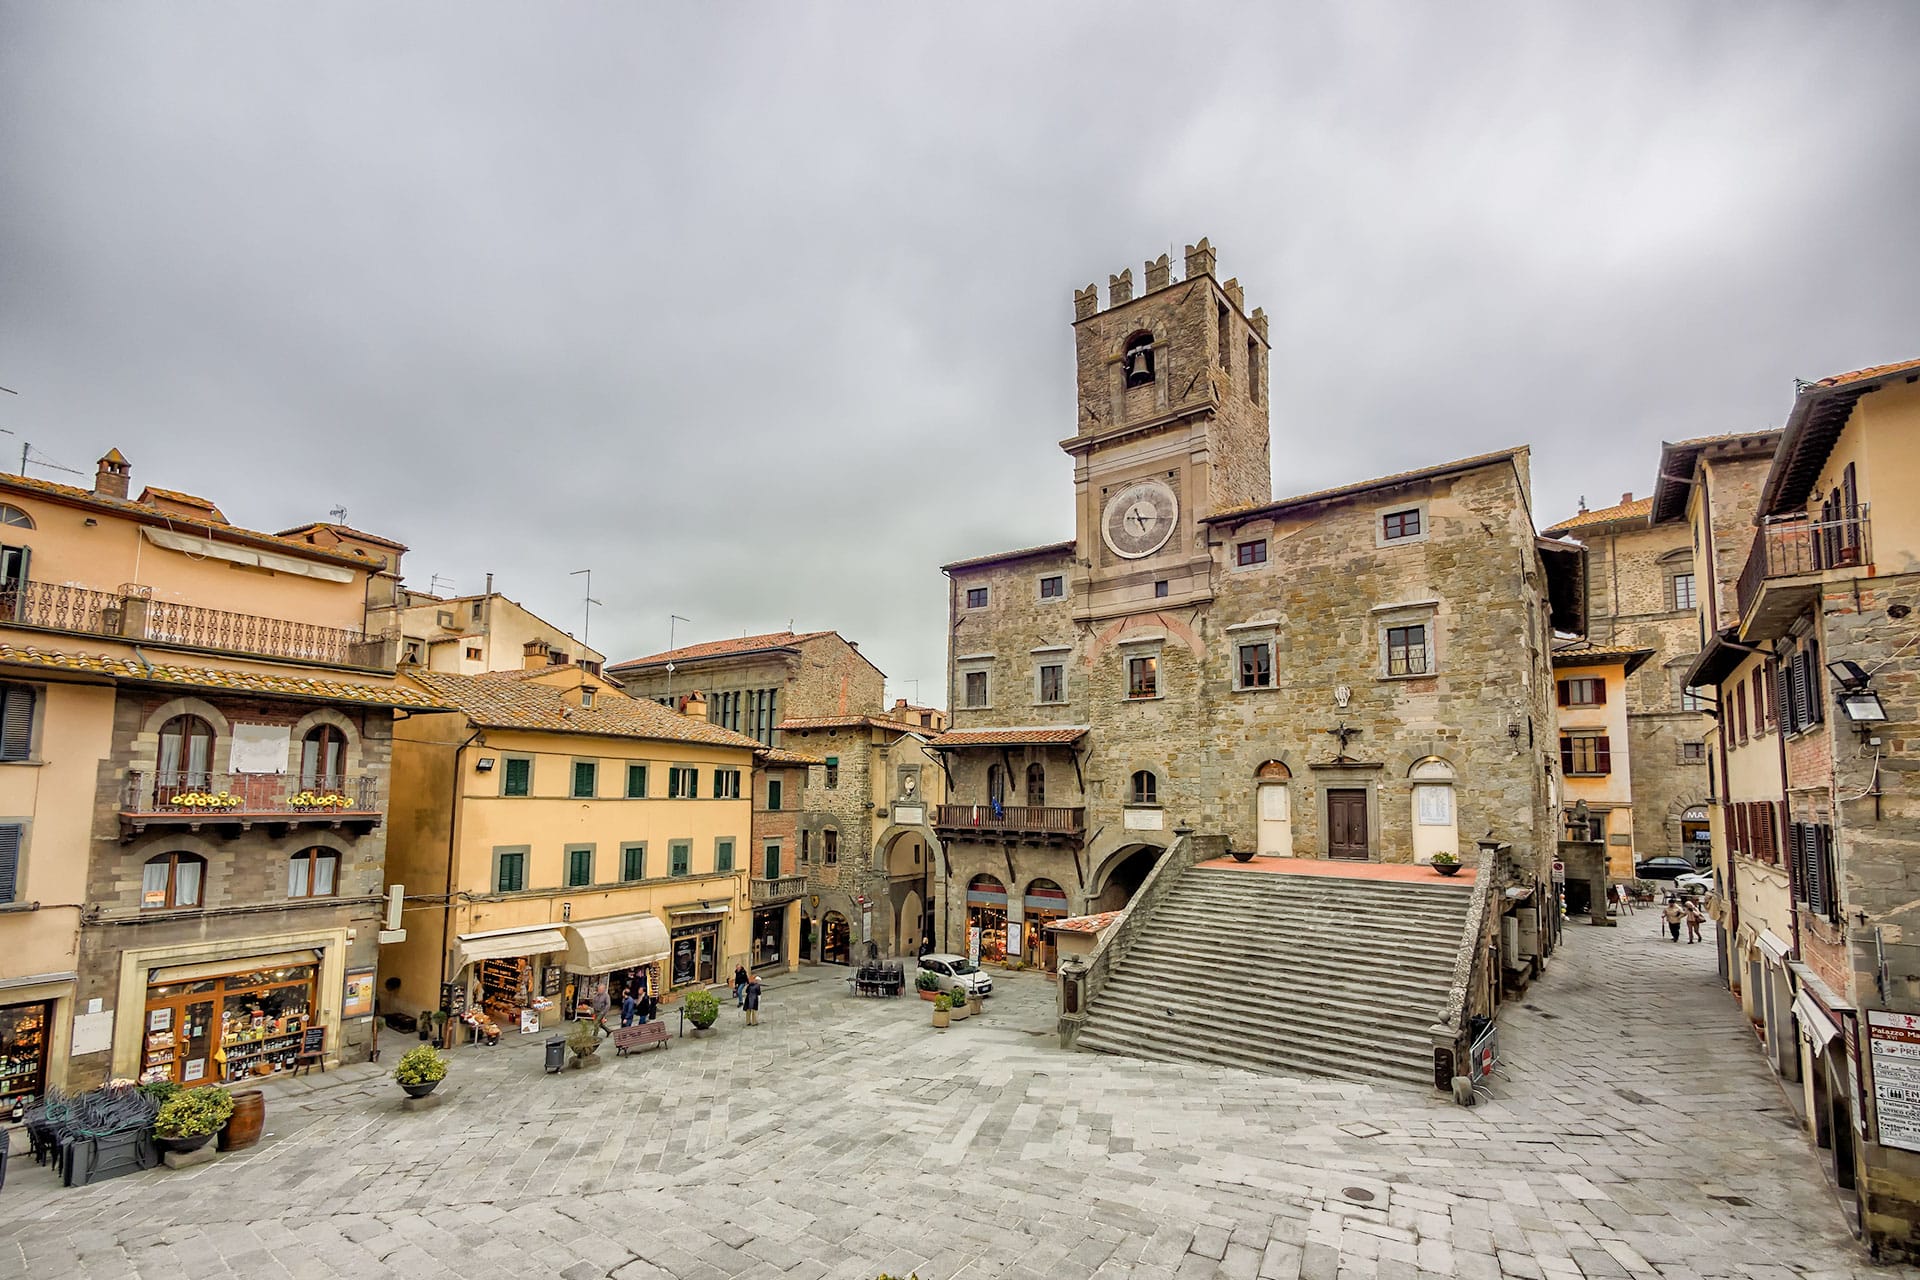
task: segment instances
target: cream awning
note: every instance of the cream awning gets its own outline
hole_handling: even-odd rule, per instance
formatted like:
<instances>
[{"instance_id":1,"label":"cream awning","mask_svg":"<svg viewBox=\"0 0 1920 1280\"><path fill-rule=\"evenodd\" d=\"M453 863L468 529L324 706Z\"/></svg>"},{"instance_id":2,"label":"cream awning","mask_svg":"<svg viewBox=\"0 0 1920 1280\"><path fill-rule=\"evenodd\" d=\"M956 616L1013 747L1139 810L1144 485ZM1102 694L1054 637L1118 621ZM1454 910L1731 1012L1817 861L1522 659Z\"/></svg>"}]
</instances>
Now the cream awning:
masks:
<instances>
[{"instance_id":1,"label":"cream awning","mask_svg":"<svg viewBox=\"0 0 1920 1280\"><path fill-rule=\"evenodd\" d=\"M1831 1042L1840 1036L1839 1029L1822 1008L1804 989L1797 995L1792 1007L1794 1015L1799 1021L1801 1033L1810 1041L1816 1054L1822 1053Z\"/></svg>"},{"instance_id":2,"label":"cream awning","mask_svg":"<svg viewBox=\"0 0 1920 1280\"><path fill-rule=\"evenodd\" d=\"M1790 944L1769 930L1763 930L1756 939L1759 948L1775 965L1783 966L1788 962L1791 950Z\"/></svg>"},{"instance_id":3,"label":"cream awning","mask_svg":"<svg viewBox=\"0 0 1920 1280\"><path fill-rule=\"evenodd\" d=\"M163 548L184 552L199 558L209 558L333 582L352 582L356 573L348 567L319 563L189 533L145 527L141 530L147 540Z\"/></svg>"},{"instance_id":4,"label":"cream awning","mask_svg":"<svg viewBox=\"0 0 1920 1280\"><path fill-rule=\"evenodd\" d=\"M564 967L567 972L578 974L599 974L665 960L670 957L671 945L666 926L653 914L634 914L606 919L570 923L567 927L567 954Z\"/></svg>"},{"instance_id":5,"label":"cream awning","mask_svg":"<svg viewBox=\"0 0 1920 1280\"><path fill-rule=\"evenodd\" d=\"M568 946L566 936L557 928L541 926L458 936L453 967L457 970L477 961L537 955L566 951Z\"/></svg>"},{"instance_id":6,"label":"cream awning","mask_svg":"<svg viewBox=\"0 0 1920 1280\"><path fill-rule=\"evenodd\" d=\"M315 965L321 955L314 948L249 956L238 956L203 962L165 967L149 971L149 985L161 985L194 981L260 970Z\"/></svg>"}]
</instances>

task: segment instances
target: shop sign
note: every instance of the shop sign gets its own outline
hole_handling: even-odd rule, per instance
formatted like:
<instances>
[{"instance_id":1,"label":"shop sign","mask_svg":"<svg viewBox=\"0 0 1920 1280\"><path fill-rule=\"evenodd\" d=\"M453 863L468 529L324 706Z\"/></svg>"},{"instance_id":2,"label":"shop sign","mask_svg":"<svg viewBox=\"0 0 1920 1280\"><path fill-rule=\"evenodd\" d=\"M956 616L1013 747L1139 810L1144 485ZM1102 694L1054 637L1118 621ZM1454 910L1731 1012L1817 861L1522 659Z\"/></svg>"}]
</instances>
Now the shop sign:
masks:
<instances>
[{"instance_id":1,"label":"shop sign","mask_svg":"<svg viewBox=\"0 0 1920 1280\"><path fill-rule=\"evenodd\" d=\"M873 936L872 927L872 914L870 910L863 910L862 917L862 942L871 941Z\"/></svg>"},{"instance_id":2,"label":"shop sign","mask_svg":"<svg viewBox=\"0 0 1920 1280\"><path fill-rule=\"evenodd\" d=\"M355 1018L371 1016L374 1011L374 969L370 967L347 970L341 1013L341 1018Z\"/></svg>"},{"instance_id":3,"label":"shop sign","mask_svg":"<svg viewBox=\"0 0 1920 1280\"><path fill-rule=\"evenodd\" d=\"M971 963L977 967L979 963L981 942L981 929L977 926L969 928L968 956Z\"/></svg>"},{"instance_id":4,"label":"shop sign","mask_svg":"<svg viewBox=\"0 0 1920 1280\"><path fill-rule=\"evenodd\" d=\"M1920 1016L1887 1011L1868 1010L1867 1017L1879 1144L1920 1153Z\"/></svg>"},{"instance_id":5,"label":"shop sign","mask_svg":"<svg viewBox=\"0 0 1920 1280\"><path fill-rule=\"evenodd\" d=\"M520 1032L524 1035L530 1035L540 1033L540 1014L538 1010L529 1008L520 1010Z\"/></svg>"}]
</instances>

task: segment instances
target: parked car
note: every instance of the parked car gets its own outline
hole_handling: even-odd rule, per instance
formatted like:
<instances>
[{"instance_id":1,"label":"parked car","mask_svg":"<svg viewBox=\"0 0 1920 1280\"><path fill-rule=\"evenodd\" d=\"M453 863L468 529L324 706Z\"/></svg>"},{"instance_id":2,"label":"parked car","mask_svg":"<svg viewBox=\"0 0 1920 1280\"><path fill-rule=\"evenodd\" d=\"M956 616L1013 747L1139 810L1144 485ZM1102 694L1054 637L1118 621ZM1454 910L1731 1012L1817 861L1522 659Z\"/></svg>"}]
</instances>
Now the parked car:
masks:
<instances>
[{"instance_id":1,"label":"parked car","mask_svg":"<svg viewBox=\"0 0 1920 1280\"><path fill-rule=\"evenodd\" d=\"M992 978L965 956L943 953L930 953L919 958L918 966L921 971L930 972L940 981L940 989L950 994L984 997L992 993Z\"/></svg>"},{"instance_id":2,"label":"parked car","mask_svg":"<svg viewBox=\"0 0 1920 1280\"><path fill-rule=\"evenodd\" d=\"M1695 864L1688 858L1670 855L1664 855L1643 860L1635 865L1636 874L1640 879L1661 880L1675 880L1682 876L1696 873Z\"/></svg>"},{"instance_id":3,"label":"parked car","mask_svg":"<svg viewBox=\"0 0 1920 1280\"><path fill-rule=\"evenodd\" d=\"M1706 894L1714 891L1715 885L1713 877L1709 874L1691 872L1678 876L1674 881L1674 887L1684 892Z\"/></svg>"}]
</instances>

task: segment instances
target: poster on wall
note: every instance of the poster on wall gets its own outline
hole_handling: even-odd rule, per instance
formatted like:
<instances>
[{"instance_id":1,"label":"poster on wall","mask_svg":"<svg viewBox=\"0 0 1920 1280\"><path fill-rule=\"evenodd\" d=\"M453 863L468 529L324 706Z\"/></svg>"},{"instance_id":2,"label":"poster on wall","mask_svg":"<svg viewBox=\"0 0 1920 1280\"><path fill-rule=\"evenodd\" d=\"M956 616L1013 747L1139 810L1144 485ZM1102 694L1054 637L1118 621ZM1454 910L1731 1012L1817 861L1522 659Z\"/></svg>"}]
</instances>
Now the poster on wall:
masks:
<instances>
[{"instance_id":1,"label":"poster on wall","mask_svg":"<svg viewBox=\"0 0 1920 1280\"><path fill-rule=\"evenodd\" d=\"M1006 932L1006 955L1009 960L1016 960L1021 955L1023 929L1018 923L1010 924Z\"/></svg>"},{"instance_id":2,"label":"poster on wall","mask_svg":"<svg viewBox=\"0 0 1920 1280\"><path fill-rule=\"evenodd\" d=\"M172 1008L164 1008L152 1009L149 1013L149 1032L163 1032L171 1029L172 1023Z\"/></svg>"},{"instance_id":3,"label":"poster on wall","mask_svg":"<svg viewBox=\"0 0 1920 1280\"><path fill-rule=\"evenodd\" d=\"M236 723L232 726L230 768L232 773L261 774L281 774L287 771L290 749L290 727L282 725Z\"/></svg>"},{"instance_id":4,"label":"poster on wall","mask_svg":"<svg viewBox=\"0 0 1920 1280\"><path fill-rule=\"evenodd\" d=\"M371 1016L374 1011L374 969L369 967L348 970L346 974L341 1015L344 1019Z\"/></svg>"},{"instance_id":5,"label":"poster on wall","mask_svg":"<svg viewBox=\"0 0 1920 1280\"><path fill-rule=\"evenodd\" d=\"M1920 1153L1920 1016L1871 1009L1867 1014L1871 1065L1874 1083L1879 1144Z\"/></svg>"},{"instance_id":6,"label":"poster on wall","mask_svg":"<svg viewBox=\"0 0 1920 1280\"><path fill-rule=\"evenodd\" d=\"M185 1062L183 1069L183 1080L189 1082L200 1080L204 1077L205 1069L205 1059L193 1059Z\"/></svg>"},{"instance_id":7,"label":"poster on wall","mask_svg":"<svg viewBox=\"0 0 1920 1280\"><path fill-rule=\"evenodd\" d=\"M520 1010L520 1030L522 1035L530 1035L540 1033L540 1014L538 1010L529 1008Z\"/></svg>"}]
</instances>

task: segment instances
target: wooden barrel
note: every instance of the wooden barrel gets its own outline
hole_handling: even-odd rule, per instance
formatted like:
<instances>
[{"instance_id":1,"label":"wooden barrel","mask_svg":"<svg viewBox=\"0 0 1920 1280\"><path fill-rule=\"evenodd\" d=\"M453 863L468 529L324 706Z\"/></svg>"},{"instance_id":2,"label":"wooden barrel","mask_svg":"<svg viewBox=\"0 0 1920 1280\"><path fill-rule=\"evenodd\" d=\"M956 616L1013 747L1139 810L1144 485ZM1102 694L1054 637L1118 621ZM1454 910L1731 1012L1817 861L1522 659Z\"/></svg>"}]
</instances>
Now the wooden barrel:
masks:
<instances>
[{"instance_id":1,"label":"wooden barrel","mask_svg":"<svg viewBox=\"0 0 1920 1280\"><path fill-rule=\"evenodd\" d=\"M263 1092L256 1089L233 1093L235 1109L227 1124L219 1133L218 1148L223 1151L248 1147L257 1142L263 1132L265 1107Z\"/></svg>"}]
</instances>

